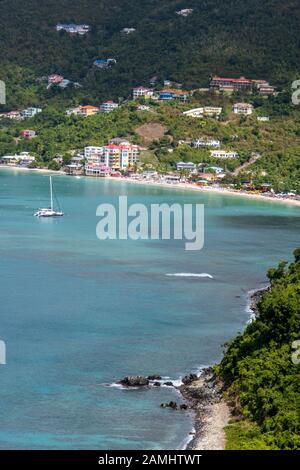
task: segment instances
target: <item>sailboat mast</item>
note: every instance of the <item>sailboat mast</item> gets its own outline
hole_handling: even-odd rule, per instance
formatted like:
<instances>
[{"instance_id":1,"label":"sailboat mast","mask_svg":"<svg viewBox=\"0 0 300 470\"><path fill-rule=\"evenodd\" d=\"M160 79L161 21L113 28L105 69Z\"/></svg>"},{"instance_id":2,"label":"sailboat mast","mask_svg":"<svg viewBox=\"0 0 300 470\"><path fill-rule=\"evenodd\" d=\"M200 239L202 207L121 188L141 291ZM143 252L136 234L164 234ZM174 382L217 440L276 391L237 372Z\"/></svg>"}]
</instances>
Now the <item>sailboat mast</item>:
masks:
<instances>
[{"instance_id":1,"label":"sailboat mast","mask_svg":"<svg viewBox=\"0 0 300 470\"><path fill-rule=\"evenodd\" d=\"M52 182L52 178L50 175L50 195L51 207L52 212L53 210L53 197Z\"/></svg>"}]
</instances>

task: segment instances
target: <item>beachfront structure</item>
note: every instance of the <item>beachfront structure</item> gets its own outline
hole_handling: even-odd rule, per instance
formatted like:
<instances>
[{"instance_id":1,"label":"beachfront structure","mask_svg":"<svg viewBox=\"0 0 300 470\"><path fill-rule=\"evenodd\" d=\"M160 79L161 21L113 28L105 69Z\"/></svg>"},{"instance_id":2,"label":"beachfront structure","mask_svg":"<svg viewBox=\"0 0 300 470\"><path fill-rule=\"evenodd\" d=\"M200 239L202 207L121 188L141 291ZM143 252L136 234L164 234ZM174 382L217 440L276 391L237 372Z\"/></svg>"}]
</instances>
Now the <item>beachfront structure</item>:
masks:
<instances>
[{"instance_id":1,"label":"beachfront structure","mask_svg":"<svg viewBox=\"0 0 300 470\"><path fill-rule=\"evenodd\" d=\"M112 101L106 101L100 105L100 111L106 113L108 113L114 110L115 109L117 109L119 105L116 103Z\"/></svg>"},{"instance_id":2,"label":"beachfront structure","mask_svg":"<svg viewBox=\"0 0 300 470\"><path fill-rule=\"evenodd\" d=\"M222 112L222 107L208 106L204 107L195 108L184 112L182 114L190 117L200 118L207 117L218 117Z\"/></svg>"},{"instance_id":3,"label":"beachfront structure","mask_svg":"<svg viewBox=\"0 0 300 470\"><path fill-rule=\"evenodd\" d=\"M87 176L100 177L106 177L111 175L112 169L102 164L91 163L87 163L85 167L85 175Z\"/></svg>"},{"instance_id":4,"label":"beachfront structure","mask_svg":"<svg viewBox=\"0 0 300 470\"><path fill-rule=\"evenodd\" d=\"M178 162L176 165L177 171L187 171L192 172L196 170L196 165L192 162Z\"/></svg>"},{"instance_id":5,"label":"beachfront structure","mask_svg":"<svg viewBox=\"0 0 300 470\"><path fill-rule=\"evenodd\" d=\"M203 138L196 139L192 141L192 146L196 148L207 147L219 148L221 144L219 140L213 138L205 137L201 137Z\"/></svg>"},{"instance_id":6,"label":"beachfront structure","mask_svg":"<svg viewBox=\"0 0 300 470\"><path fill-rule=\"evenodd\" d=\"M98 68L102 69L107 68L111 66L116 64L117 63L116 59L112 58L107 58L109 59L96 59L92 64Z\"/></svg>"},{"instance_id":7,"label":"beachfront structure","mask_svg":"<svg viewBox=\"0 0 300 470\"><path fill-rule=\"evenodd\" d=\"M133 89L132 93L133 99L138 99L144 97L142 98L148 99L152 97L154 93L151 89L141 86L134 88Z\"/></svg>"},{"instance_id":8,"label":"beachfront structure","mask_svg":"<svg viewBox=\"0 0 300 470\"><path fill-rule=\"evenodd\" d=\"M252 114L254 109L253 105L252 105L248 103L235 103L233 106L233 111L235 114L250 115Z\"/></svg>"},{"instance_id":9,"label":"beachfront structure","mask_svg":"<svg viewBox=\"0 0 300 470\"><path fill-rule=\"evenodd\" d=\"M93 165L104 166L116 170L124 169L137 163L139 159L139 149L137 145L133 145L126 141L121 142L123 143L117 144L111 143L105 146L101 147L97 147L89 146L84 149L84 155L87 162L87 166Z\"/></svg>"},{"instance_id":10,"label":"beachfront structure","mask_svg":"<svg viewBox=\"0 0 300 470\"><path fill-rule=\"evenodd\" d=\"M31 118L42 112L42 108L30 107L25 109L24 109L21 113L22 118L25 119Z\"/></svg>"},{"instance_id":11,"label":"beachfront structure","mask_svg":"<svg viewBox=\"0 0 300 470\"><path fill-rule=\"evenodd\" d=\"M36 132L34 130L28 129L24 129L26 130L22 130L20 134L22 138L30 139L36 136Z\"/></svg>"},{"instance_id":12,"label":"beachfront structure","mask_svg":"<svg viewBox=\"0 0 300 470\"><path fill-rule=\"evenodd\" d=\"M182 101L186 101L190 94L189 92L177 89L163 89L161 92L160 90L159 99L165 101L176 99Z\"/></svg>"},{"instance_id":13,"label":"beachfront structure","mask_svg":"<svg viewBox=\"0 0 300 470\"><path fill-rule=\"evenodd\" d=\"M211 157L215 158L226 159L234 159L239 158L239 154L238 153L233 151L217 150L211 150L210 153Z\"/></svg>"},{"instance_id":14,"label":"beachfront structure","mask_svg":"<svg viewBox=\"0 0 300 470\"><path fill-rule=\"evenodd\" d=\"M187 9L182 9L178 11L176 11L176 14L181 16L186 17L193 13L193 9L191 8L185 8Z\"/></svg>"},{"instance_id":15,"label":"beachfront structure","mask_svg":"<svg viewBox=\"0 0 300 470\"><path fill-rule=\"evenodd\" d=\"M213 76L210 81L210 88L219 90L220 91L251 91L253 84L252 80L248 79L244 77L236 78L228 78L216 76Z\"/></svg>"},{"instance_id":16,"label":"beachfront structure","mask_svg":"<svg viewBox=\"0 0 300 470\"><path fill-rule=\"evenodd\" d=\"M169 174L163 176L164 181L168 184L176 184L180 182L180 178L181 179L179 175Z\"/></svg>"},{"instance_id":17,"label":"beachfront structure","mask_svg":"<svg viewBox=\"0 0 300 470\"><path fill-rule=\"evenodd\" d=\"M71 161L71 163L65 166L64 169L65 173L69 175L73 175L75 176L82 175L84 172L84 168L82 164L78 163L72 163Z\"/></svg>"},{"instance_id":18,"label":"beachfront structure","mask_svg":"<svg viewBox=\"0 0 300 470\"><path fill-rule=\"evenodd\" d=\"M1 164L9 166L19 166L26 167L30 165L31 163L35 161L35 157L30 155L28 152L22 152L19 154L2 156L0 159Z\"/></svg>"},{"instance_id":19,"label":"beachfront structure","mask_svg":"<svg viewBox=\"0 0 300 470\"><path fill-rule=\"evenodd\" d=\"M74 34L83 35L87 34L90 30L90 26L86 24L63 23L58 23L55 27L56 31L65 31L70 34Z\"/></svg>"}]
</instances>

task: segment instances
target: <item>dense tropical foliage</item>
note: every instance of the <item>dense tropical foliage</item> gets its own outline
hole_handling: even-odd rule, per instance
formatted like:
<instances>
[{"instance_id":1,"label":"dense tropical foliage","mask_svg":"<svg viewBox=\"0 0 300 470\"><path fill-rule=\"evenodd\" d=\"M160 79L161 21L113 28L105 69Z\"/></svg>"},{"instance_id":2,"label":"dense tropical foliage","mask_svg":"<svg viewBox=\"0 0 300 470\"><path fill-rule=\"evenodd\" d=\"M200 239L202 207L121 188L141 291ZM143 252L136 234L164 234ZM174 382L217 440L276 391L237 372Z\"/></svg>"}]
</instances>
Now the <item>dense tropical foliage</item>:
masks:
<instances>
[{"instance_id":1,"label":"dense tropical foliage","mask_svg":"<svg viewBox=\"0 0 300 470\"><path fill-rule=\"evenodd\" d=\"M297 354L293 349L293 343L300 339L300 250L296 249L295 254L295 261L288 266L286 262L281 262L277 268L270 269L268 275L272 286L262 297L258 304L258 312L256 320L249 325L246 330L228 345L223 361L217 368L219 374L225 382L227 389L227 395L231 402L238 417L237 421L227 427L228 448L253 449L300 449L300 366L296 360L292 360L292 353L297 360Z\"/></svg>"}]
</instances>

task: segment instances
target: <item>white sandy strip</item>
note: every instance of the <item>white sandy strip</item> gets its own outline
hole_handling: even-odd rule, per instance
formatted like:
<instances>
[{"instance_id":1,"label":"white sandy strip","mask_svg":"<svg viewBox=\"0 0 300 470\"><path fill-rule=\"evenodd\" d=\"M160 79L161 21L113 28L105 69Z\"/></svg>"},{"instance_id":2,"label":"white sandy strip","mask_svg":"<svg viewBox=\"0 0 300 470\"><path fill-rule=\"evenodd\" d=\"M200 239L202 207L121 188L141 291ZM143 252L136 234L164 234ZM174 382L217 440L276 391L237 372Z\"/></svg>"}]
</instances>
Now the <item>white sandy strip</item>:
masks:
<instances>
[{"instance_id":1,"label":"white sandy strip","mask_svg":"<svg viewBox=\"0 0 300 470\"><path fill-rule=\"evenodd\" d=\"M136 180L129 178L125 178L123 179L118 179L119 182L122 181L130 183L138 184L146 186L153 186L166 188L174 190L182 189L183 190L191 190L206 193L212 193L232 196L245 197L254 200L264 201L283 204L296 206L300 207L300 200L279 198L275 197L265 196L258 194L253 194L245 192L232 190L227 188L202 187L198 186L188 183L182 183L172 184L162 183L154 181L146 181Z\"/></svg>"},{"instance_id":2,"label":"white sandy strip","mask_svg":"<svg viewBox=\"0 0 300 470\"><path fill-rule=\"evenodd\" d=\"M200 436L196 438L193 444L193 449L198 450L225 450L226 441L224 428L228 423L230 416L229 408L225 402L221 401L220 403L217 403L210 406L210 413L203 418L202 419L204 423L202 431Z\"/></svg>"}]
</instances>

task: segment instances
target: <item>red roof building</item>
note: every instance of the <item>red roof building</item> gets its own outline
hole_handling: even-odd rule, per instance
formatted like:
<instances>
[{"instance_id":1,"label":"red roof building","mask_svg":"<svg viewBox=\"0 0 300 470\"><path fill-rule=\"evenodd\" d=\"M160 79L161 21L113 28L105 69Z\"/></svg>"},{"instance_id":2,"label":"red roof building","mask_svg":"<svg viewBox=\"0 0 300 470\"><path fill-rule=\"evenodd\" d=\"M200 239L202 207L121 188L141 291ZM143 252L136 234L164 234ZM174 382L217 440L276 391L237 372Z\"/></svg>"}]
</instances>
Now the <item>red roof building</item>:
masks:
<instances>
[{"instance_id":1,"label":"red roof building","mask_svg":"<svg viewBox=\"0 0 300 470\"><path fill-rule=\"evenodd\" d=\"M244 77L236 78L228 78L216 76L213 76L210 82L210 87L215 88L219 88L224 86L227 87L232 87L234 91L241 90L251 90L253 85L252 80L248 79Z\"/></svg>"},{"instance_id":2,"label":"red roof building","mask_svg":"<svg viewBox=\"0 0 300 470\"><path fill-rule=\"evenodd\" d=\"M36 132L34 130L26 129L27 130L22 130L21 133L21 137L29 139L34 137L36 136Z\"/></svg>"}]
</instances>

